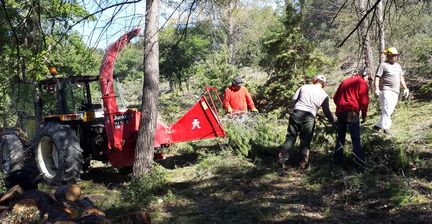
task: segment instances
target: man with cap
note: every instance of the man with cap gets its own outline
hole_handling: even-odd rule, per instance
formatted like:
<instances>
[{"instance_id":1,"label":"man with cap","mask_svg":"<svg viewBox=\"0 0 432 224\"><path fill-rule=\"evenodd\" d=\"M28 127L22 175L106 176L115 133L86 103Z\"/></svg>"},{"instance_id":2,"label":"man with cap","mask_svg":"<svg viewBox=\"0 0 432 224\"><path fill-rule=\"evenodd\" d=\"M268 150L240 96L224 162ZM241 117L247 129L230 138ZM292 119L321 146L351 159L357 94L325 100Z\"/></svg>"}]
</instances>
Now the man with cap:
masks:
<instances>
[{"instance_id":1,"label":"man with cap","mask_svg":"<svg viewBox=\"0 0 432 224\"><path fill-rule=\"evenodd\" d=\"M386 56L386 62L381 63L375 76L375 94L380 98L381 115L379 120L372 129L378 131L382 128L385 134L389 134L389 130L392 124L391 116L395 109L397 103L401 85L404 89L404 96L408 97L409 91L405 82L404 78L404 74L402 69L400 65L397 61L399 57L399 53L395 47L390 47L383 52Z\"/></svg>"},{"instance_id":2,"label":"man with cap","mask_svg":"<svg viewBox=\"0 0 432 224\"><path fill-rule=\"evenodd\" d=\"M334 155L334 159L336 163L341 164L343 160L343 148L345 144L345 140L347 128L350 132L352 143L354 159L357 167L361 169L365 168L364 158L362 153L360 137L360 121L359 116L361 111L362 123L366 122L369 99L368 94L368 86L367 81L370 76L369 68L363 67L358 73L342 81L337 90L333 98L334 102L336 105L337 127L337 140Z\"/></svg>"},{"instance_id":3,"label":"man with cap","mask_svg":"<svg viewBox=\"0 0 432 224\"><path fill-rule=\"evenodd\" d=\"M224 93L223 102L223 106L227 113L240 112L247 112L248 107L253 112L258 112L254 104L251 96L248 91L246 87L242 86L243 82L241 78L238 76L233 79L232 84L231 86L225 89Z\"/></svg>"},{"instance_id":4,"label":"man with cap","mask_svg":"<svg viewBox=\"0 0 432 224\"><path fill-rule=\"evenodd\" d=\"M289 123L285 143L281 146L281 150L279 154L279 163L284 164L289 158L298 135L300 139L300 148L301 155L300 168L305 170L308 166L309 156L309 148L313 135L315 123L315 117L320 107L322 107L324 114L331 123L334 123L334 118L329 108L329 98L324 89L326 82L326 78L322 75L318 75L313 78L313 84L306 84L297 89L292 99L295 102L294 107L289 119Z\"/></svg>"}]
</instances>

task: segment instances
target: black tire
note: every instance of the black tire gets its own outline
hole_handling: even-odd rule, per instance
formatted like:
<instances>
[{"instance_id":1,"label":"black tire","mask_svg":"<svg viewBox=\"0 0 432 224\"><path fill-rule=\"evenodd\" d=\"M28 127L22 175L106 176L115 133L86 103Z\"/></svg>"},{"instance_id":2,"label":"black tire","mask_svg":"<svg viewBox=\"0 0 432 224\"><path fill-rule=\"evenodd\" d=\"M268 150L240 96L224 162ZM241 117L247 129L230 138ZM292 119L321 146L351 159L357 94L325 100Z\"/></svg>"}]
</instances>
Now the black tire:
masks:
<instances>
[{"instance_id":1,"label":"black tire","mask_svg":"<svg viewBox=\"0 0 432 224\"><path fill-rule=\"evenodd\" d=\"M23 142L21 140L18 135L14 134L7 134L0 136L0 158L2 159L1 168L1 172L8 176L13 172L18 171L24 168L26 159L25 155Z\"/></svg>"},{"instance_id":2,"label":"black tire","mask_svg":"<svg viewBox=\"0 0 432 224\"><path fill-rule=\"evenodd\" d=\"M82 170L83 160L82 153L83 151L80 145L79 139L77 138L75 130L68 125L64 125L52 122L47 122L39 131L35 146L35 160L42 177L44 181L51 185L58 185L68 183L73 183L79 180Z\"/></svg>"}]
</instances>

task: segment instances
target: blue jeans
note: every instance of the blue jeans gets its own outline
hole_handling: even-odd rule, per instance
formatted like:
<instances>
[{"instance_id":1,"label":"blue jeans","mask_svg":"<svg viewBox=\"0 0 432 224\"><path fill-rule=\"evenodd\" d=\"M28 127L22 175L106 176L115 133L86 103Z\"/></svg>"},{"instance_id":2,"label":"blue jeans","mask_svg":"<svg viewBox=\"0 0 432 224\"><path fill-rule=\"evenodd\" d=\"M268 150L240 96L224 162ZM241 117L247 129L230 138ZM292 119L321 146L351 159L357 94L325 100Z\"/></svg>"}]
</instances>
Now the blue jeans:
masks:
<instances>
[{"instance_id":1,"label":"blue jeans","mask_svg":"<svg viewBox=\"0 0 432 224\"><path fill-rule=\"evenodd\" d=\"M363 168L365 167L365 163L361 147L360 134L360 126L359 119L353 122L348 122L348 112L343 112L335 115L338 117L337 124L337 141L335 150L334 155L334 159L336 163L342 163L343 159L344 159L343 152L345 141L347 129L349 130L351 136L353 151L354 158L357 166Z\"/></svg>"}]
</instances>

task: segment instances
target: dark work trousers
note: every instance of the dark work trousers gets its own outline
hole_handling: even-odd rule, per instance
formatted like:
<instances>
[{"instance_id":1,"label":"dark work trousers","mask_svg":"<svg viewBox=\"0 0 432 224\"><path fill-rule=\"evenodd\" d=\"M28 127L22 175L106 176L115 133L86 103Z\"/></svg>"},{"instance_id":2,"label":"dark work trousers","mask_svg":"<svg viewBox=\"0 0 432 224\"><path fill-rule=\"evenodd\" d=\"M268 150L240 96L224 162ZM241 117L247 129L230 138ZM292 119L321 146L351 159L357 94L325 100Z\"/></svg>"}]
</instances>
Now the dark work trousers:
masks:
<instances>
[{"instance_id":1,"label":"dark work trousers","mask_svg":"<svg viewBox=\"0 0 432 224\"><path fill-rule=\"evenodd\" d=\"M289 120L289 126L288 124L286 139L281 149L281 153L285 161L289 159L289 155L292 153L292 149L295 143L297 136L299 136L300 140L300 151L304 157L309 154L309 148L313 135L314 128L315 122L315 118L312 113L304 111L298 110L294 110L291 114Z\"/></svg>"},{"instance_id":2,"label":"dark work trousers","mask_svg":"<svg viewBox=\"0 0 432 224\"><path fill-rule=\"evenodd\" d=\"M348 112L337 113L336 115L338 119L337 122L337 141L335 150L334 155L334 159L336 163L342 163L344 157L343 154L343 149L344 149L347 127L349 131L351 136L353 150L353 154L355 159L356 165L361 168L364 168L365 166L364 158L362 153L360 137L360 126L359 119L356 119L356 121L348 122Z\"/></svg>"}]
</instances>

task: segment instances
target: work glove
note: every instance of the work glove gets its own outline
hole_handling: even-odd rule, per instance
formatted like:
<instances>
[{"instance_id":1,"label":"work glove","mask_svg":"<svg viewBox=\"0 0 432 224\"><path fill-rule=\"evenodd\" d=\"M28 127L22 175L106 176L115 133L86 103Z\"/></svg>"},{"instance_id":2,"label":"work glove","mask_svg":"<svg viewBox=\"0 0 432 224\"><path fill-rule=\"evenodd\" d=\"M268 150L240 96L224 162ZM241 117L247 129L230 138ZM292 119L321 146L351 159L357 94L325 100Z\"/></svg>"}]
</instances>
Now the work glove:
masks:
<instances>
[{"instance_id":1,"label":"work glove","mask_svg":"<svg viewBox=\"0 0 432 224\"><path fill-rule=\"evenodd\" d=\"M227 113L232 113L233 111L233 109L232 108L228 108Z\"/></svg>"},{"instance_id":2,"label":"work glove","mask_svg":"<svg viewBox=\"0 0 432 224\"><path fill-rule=\"evenodd\" d=\"M407 89L404 89L403 96L407 98L408 98L409 94L409 89L405 88Z\"/></svg>"},{"instance_id":3,"label":"work glove","mask_svg":"<svg viewBox=\"0 0 432 224\"><path fill-rule=\"evenodd\" d=\"M252 112L258 113L258 111L255 107L253 110L252 108Z\"/></svg>"},{"instance_id":4,"label":"work glove","mask_svg":"<svg viewBox=\"0 0 432 224\"><path fill-rule=\"evenodd\" d=\"M338 119L338 117L337 116L333 116L333 124L336 125L337 125Z\"/></svg>"},{"instance_id":5,"label":"work glove","mask_svg":"<svg viewBox=\"0 0 432 224\"><path fill-rule=\"evenodd\" d=\"M379 96L381 95L381 91L378 89L376 89L375 92L376 95Z\"/></svg>"}]
</instances>

